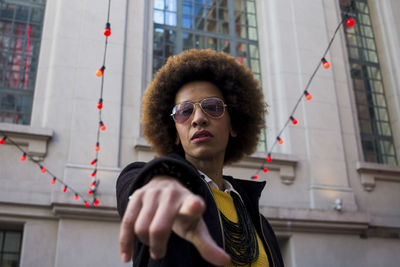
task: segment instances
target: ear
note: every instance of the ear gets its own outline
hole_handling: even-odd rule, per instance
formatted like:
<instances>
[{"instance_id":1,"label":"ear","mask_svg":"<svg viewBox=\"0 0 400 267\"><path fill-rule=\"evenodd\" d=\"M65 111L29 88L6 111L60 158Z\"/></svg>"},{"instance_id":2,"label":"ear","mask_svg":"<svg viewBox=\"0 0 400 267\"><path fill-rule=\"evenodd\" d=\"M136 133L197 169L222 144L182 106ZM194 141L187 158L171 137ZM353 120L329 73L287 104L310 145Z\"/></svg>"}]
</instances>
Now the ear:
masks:
<instances>
[{"instance_id":1,"label":"ear","mask_svg":"<svg viewBox=\"0 0 400 267\"><path fill-rule=\"evenodd\" d=\"M235 131L231 129L230 132L231 137L237 137L237 135L236 131Z\"/></svg>"}]
</instances>

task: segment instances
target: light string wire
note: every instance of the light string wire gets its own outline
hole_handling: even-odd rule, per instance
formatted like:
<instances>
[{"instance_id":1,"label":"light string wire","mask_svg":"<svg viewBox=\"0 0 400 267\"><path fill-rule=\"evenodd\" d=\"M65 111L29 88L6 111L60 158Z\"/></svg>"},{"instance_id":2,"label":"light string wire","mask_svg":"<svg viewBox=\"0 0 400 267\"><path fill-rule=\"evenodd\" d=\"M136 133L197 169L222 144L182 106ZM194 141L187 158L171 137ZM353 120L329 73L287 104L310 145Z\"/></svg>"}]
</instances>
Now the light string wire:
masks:
<instances>
[{"instance_id":1,"label":"light string wire","mask_svg":"<svg viewBox=\"0 0 400 267\"><path fill-rule=\"evenodd\" d=\"M305 94L306 93L311 90L308 90L316 74L321 66L321 61L323 61L328 53L339 30L346 20L352 16L354 16L354 13L350 13L351 10L356 11L355 3L353 0L351 3L343 13L344 15L342 19L336 28L332 37L331 38L329 43L326 49L318 63L314 71L310 77L301 95L297 101L288 118L284 125L279 132L270 148L267 152L267 158L271 158L272 152L274 148L278 143L280 138L281 138L282 134L289 124L293 117L300 103L303 99ZM258 174L262 171L266 172L269 170L264 168L266 164L264 161L262 165L251 178L254 179L258 179Z\"/></svg>"},{"instance_id":2,"label":"light string wire","mask_svg":"<svg viewBox=\"0 0 400 267\"><path fill-rule=\"evenodd\" d=\"M89 202L84 196L72 187L63 181L63 179L58 178L53 172L46 168L43 164L39 163L39 160L35 160L32 156L29 155L27 151L26 151L11 138L4 131L0 131L1 135L3 136L3 140L10 143L16 147L16 148L22 152L23 156L26 156L26 159L28 159L35 164L42 170L43 167L46 171L44 172L46 173L52 177L52 179L63 185L67 190L72 191L75 195L75 197L79 195L79 199L83 199L82 200L87 207L89 203Z\"/></svg>"},{"instance_id":3,"label":"light string wire","mask_svg":"<svg viewBox=\"0 0 400 267\"><path fill-rule=\"evenodd\" d=\"M97 175L98 167L99 150L95 150L95 160L94 169L92 173L93 178L91 183L90 186L89 193L90 191L93 195L93 201L97 201L96 196L97 190L100 183L100 180ZM99 108L98 111L99 118L99 122L97 126L97 130L96 145L100 144L100 137L101 131L100 127L103 122L102 117L102 108ZM106 34L105 39L103 58L102 65L103 71L105 70L107 54L108 46L108 41L109 35L107 36ZM101 76L100 95L99 100L102 104L103 102L104 84L104 74L105 76L104 72ZM108 0L108 5L107 18L106 25L110 26L110 18L111 0Z\"/></svg>"}]
</instances>

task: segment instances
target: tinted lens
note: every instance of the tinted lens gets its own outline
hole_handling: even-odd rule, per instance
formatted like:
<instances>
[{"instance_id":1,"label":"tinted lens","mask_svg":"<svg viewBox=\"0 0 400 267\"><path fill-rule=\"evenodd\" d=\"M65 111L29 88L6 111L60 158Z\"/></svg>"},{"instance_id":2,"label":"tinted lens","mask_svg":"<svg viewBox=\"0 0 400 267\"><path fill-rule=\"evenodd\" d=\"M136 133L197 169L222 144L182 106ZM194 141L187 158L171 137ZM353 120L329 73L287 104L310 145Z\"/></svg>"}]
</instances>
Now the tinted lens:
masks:
<instances>
[{"instance_id":1,"label":"tinted lens","mask_svg":"<svg viewBox=\"0 0 400 267\"><path fill-rule=\"evenodd\" d=\"M221 117L224 113L224 104L222 100L218 98L206 98L208 99L204 99L201 103L201 106L204 112L205 112L212 117L217 118Z\"/></svg>"},{"instance_id":2,"label":"tinted lens","mask_svg":"<svg viewBox=\"0 0 400 267\"><path fill-rule=\"evenodd\" d=\"M189 102L185 102L180 104L175 107L175 112L174 117L176 122L181 123L185 122L191 115L192 114L194 109L194 105L193 104Z\"/></svg>"}]
</instances>

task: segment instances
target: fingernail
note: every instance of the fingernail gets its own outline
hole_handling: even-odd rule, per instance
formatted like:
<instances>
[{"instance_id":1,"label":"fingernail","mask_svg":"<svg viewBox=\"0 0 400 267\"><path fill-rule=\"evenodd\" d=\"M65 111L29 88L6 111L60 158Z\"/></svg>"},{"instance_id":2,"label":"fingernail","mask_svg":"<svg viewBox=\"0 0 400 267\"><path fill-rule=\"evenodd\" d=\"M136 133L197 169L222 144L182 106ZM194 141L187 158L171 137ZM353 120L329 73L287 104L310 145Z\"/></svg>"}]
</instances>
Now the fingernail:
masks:
<instances>
[{"instance_id":1,"label":"fingernail","mask_svg":"<svg viewBox=\"0 0 400 267\"><path fill-rule=\"evenodd\" d=\"M124 262L128 262L130 259L127 253L122 253L121 256L121 260Z\"/></svg>"}]
</instances>

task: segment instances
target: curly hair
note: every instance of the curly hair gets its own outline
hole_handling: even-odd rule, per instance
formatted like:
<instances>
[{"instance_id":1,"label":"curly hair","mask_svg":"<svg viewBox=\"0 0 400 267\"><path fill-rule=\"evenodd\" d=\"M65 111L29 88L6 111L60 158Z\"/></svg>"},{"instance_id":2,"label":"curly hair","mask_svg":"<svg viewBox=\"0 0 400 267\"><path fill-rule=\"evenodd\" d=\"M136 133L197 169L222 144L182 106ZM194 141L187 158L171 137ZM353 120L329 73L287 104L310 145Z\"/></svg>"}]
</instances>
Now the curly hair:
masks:
<instances>
[{"instance_id":1,"label":"curly hair","mask_svg":"<svg viewBox=\"0 0 400 267\"><path fill-rule=\"evenodd\" d=\"M259 87L259 83L254 77L250 69L237 61L231 55L209 49L203 50L192 49L185 51L178 55L169 57L166 63L156 74L153 80L144 92L142 103L142 118L143 134L153 149L161 156L171 153L177 153L184 156L183 146L175 144L177 134L174 121L170 115L175 102L175 97L179 89L184 85L193 81L208 81L217 86L221 91L231 118L231 127L238 135L234 138L230 137L225 154L224 165L239 160L245 155L249 155L255 151L261 129L265 126L264 115L266 111L266 106L262 92Z\"/></svg>"}]
</instances>

